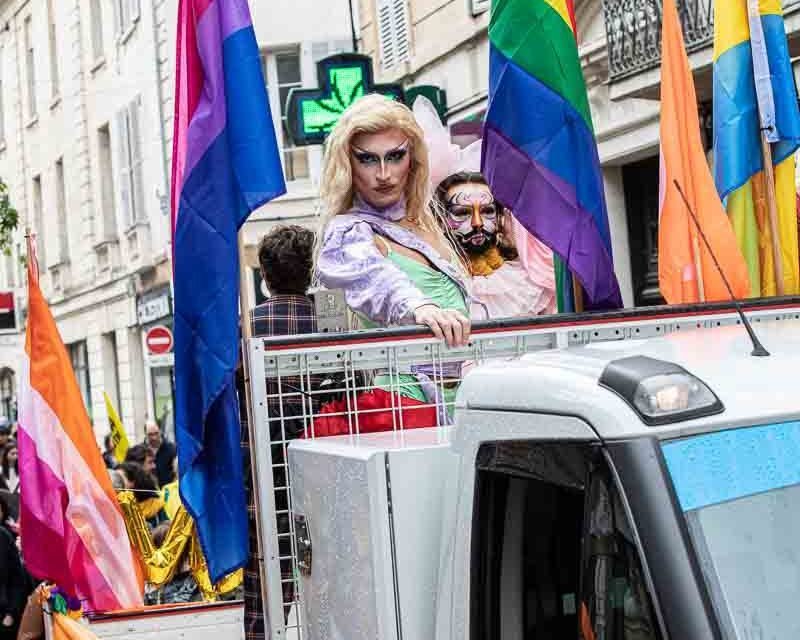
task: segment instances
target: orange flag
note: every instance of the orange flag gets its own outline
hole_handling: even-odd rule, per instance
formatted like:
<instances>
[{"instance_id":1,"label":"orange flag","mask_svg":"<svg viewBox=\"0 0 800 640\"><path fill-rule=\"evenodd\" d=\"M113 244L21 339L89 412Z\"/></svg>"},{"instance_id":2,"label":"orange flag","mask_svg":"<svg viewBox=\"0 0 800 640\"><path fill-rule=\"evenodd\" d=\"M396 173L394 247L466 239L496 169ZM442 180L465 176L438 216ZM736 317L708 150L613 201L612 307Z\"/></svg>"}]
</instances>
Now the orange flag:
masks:
<instances>
[{"instance_id":1,"label":"orange flag","mask_svg":"<svg viewBox=\"0 0 800 640\"><path fill-rule=\"evenodd\" d=\"M669 304L698 302L731 299L722 278L675 184L679 184L736 297L745 298L749 293L748 271L727 215L719 197L702 147L696 93L674 0L664 0L663 13L660 140L661 144L659 226L659 282L662 295Z\"/></svg>"}]
</instances>

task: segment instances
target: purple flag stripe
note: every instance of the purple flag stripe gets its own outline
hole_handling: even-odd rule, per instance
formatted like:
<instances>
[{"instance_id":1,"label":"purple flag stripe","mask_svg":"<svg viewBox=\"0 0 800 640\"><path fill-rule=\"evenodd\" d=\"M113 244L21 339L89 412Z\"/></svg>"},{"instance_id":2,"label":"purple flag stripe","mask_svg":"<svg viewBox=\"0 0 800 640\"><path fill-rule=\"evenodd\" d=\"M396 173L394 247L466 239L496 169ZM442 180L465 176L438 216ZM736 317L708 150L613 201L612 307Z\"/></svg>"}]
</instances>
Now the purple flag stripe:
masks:
<instances>
[{"instance_id":1,"label":"purple flag stripe","mask_svg":"<svg viewBox=\"0 0 800 640\"><path fill-rule=\"evenodd\" d=\"M196 33L198 50L203 66L205 77L204 89L196 110L189 122L187 158L184 174L184 182L214 141L222 132L226 125L226 103L224 69L222 53L222 42L235 32L252 25L246 2L242 0L236 0L228 4L234 8L221 15L222 10L219 0L208 7L199 20Z\"/></svg>"},{"instance_id":2,"label":"purple flag stripe","mask_svg":"<svg viewBox=\"0 0 800 640\"><path fill-rule=\"evenodd\" d=\"M608 274L613 272L613 263L591 214L580 206L577 200L574 187L521 151L488 121L484 130L483 170L499 201L510 208L520 223L566 261L585 289L595 308L613 305L622 306L619 290Z\"/></svg>"}]
</instances>

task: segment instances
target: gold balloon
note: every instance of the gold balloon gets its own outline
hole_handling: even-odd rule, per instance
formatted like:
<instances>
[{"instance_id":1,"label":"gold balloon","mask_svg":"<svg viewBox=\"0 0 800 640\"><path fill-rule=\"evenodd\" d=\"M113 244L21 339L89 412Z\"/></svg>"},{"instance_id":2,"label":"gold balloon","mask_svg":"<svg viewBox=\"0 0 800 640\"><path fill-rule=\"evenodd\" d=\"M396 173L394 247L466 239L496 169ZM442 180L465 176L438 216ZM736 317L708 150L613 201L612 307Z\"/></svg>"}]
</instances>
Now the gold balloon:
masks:
<instances>
[{"instance_id":1,"label":"gold balloon","mask_svg":"<svg viewBox=\"0 0 800 640\"><path fill-rule=\"evenodd\" d=\"M211 582L206 561L201 548L196 528L189 543L189 561L192 573L205 600L214 601L222 594L230 593L243 583L243 570L240 569L228 575L214 586Z\"/></svg>"},{"instance_id":2,"label":"gold balloon","mask_svg":"<svg viewBox=\"0 0 800 640\"><path fill-rule=\"evenodd\" d=\"M243 572L240 570L228 575L215 585L211 583L207 567L199 542L194 521L182 505L178 509L161 546L157 548L152 539L145 517L132 492L126 491L117 494L130 540L140 557L147 581L156 587L160 587L172 580L188 546L188 558L191 571L205 600L214 602L219 596L235 590L243 582Z\"/></svg>"}]
</instances>

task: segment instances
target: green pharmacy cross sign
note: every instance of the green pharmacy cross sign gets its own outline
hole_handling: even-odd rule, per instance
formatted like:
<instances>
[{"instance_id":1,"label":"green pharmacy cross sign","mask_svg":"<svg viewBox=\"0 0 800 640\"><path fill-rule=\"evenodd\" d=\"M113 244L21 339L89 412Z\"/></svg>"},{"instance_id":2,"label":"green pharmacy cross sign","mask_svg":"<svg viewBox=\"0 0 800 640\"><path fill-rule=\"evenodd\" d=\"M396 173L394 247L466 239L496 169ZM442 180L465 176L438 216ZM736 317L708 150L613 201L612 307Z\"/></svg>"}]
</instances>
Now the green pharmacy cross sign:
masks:
<instances>
[{"instance_id":1,"label":"green pharmacy cross sign","mask_svg":"<svg viewBox=\"0 0 800 640\"><path fill-rule=\"evenodd\" d=\"M287 111L289 133L295 146L322 144L344 111L358 99L369 93L379 93L403 103L405 95L402 86L398 84L374 84L371 58L362 54L346 53L327 57L318 63L319 89L294 89L289 93Z\"/></svg>"}]
</instances>

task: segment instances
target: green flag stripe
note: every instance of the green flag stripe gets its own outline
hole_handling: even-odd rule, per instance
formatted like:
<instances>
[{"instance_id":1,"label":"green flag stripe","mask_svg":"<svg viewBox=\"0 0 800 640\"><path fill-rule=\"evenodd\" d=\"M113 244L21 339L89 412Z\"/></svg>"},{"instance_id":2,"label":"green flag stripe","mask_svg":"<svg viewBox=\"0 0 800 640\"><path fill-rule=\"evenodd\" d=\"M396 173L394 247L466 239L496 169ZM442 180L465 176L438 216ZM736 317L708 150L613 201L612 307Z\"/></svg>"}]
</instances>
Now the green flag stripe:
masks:
<instances>
[{"instance_id":1,"label":"green flag stripe","mask_svg":"<svg viewBox=\"0 0 800 640\"><path fill-rule=\"evenodd\" d=\"M543 0L494 0L489 31L490 41L503 55L564 98L579 112L591 130L593 129L586 89L574 34L571 28L556 10Z\"/></svg>"}]
</instances>

